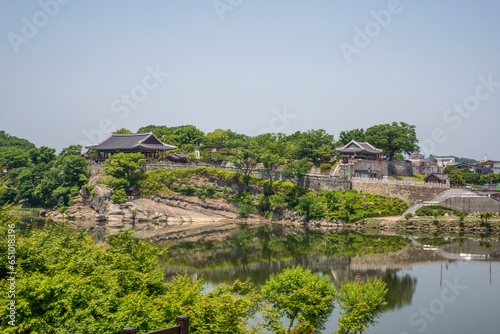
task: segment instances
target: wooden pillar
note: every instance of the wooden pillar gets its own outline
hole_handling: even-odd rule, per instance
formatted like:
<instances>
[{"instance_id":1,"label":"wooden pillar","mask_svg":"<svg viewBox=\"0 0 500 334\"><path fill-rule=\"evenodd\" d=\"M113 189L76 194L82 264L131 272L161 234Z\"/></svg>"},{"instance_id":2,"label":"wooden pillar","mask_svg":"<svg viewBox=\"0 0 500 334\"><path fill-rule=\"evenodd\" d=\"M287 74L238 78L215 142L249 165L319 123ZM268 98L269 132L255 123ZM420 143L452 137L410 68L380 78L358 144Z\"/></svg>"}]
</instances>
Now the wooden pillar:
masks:
<instances>
[{"instance_id":1,"label":"wooden pillar","mask_svg":"<svg viewBox=\"0 0 500 334\"><path fill-rule=\"evenodd\" d=\"M122 329L122 334L136 334L137 332L137 328L133 327L130 327Z\"/></svg>"},{"instance_id":2,"label":"wooden pillar","mask_svg":"<svg viewBox=\"0 0 500 334\"><path fill-rule=\"evenodd\" d=\"M180 334L188 334L189 332L189 316L178 316L176 319L177 322L177 326L180 326L181 328Z\"/></svg>"}]
</instances>

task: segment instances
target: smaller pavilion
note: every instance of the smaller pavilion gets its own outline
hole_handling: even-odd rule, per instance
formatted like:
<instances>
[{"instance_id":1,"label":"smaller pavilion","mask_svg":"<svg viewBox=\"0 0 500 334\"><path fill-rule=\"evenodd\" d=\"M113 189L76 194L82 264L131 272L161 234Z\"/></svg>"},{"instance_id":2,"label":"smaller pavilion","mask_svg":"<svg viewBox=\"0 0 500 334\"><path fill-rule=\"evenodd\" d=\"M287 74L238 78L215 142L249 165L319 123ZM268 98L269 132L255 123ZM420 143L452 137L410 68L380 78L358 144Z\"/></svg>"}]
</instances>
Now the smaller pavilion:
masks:
<instances>
[{"instance_id":1,"label":"smaller pavilion","mask_svg":"<svg viewBox=\"0 0 500 334\"><path fill-rule=\"evenodd\" d=\"M343 146L337 147L335 149L342 154L342 159L343 163L348 163L349 159L357 159L376 160L378 161L383 160L383 150L376 148L367 142L358 142L352 139L349 143Z\"/></svg>"},{"instance_id":2,"label":"smaller pavilion","mask_svg":"<svg viewBox=\"0 0 500 334\"><path fill-rule=\"evenodd\" d=\"M149 133L125 134L113 134L105 140L99 144L89 145L85 146L90 150L95 150L98 155L96 161L104 161L111 155L117 153L134 153L138 152L143 153L146 159L151 160L157 160L165 157L165 152L176 149L176 146L164 144L151 132Z\"/></svg>"}]
</instances>

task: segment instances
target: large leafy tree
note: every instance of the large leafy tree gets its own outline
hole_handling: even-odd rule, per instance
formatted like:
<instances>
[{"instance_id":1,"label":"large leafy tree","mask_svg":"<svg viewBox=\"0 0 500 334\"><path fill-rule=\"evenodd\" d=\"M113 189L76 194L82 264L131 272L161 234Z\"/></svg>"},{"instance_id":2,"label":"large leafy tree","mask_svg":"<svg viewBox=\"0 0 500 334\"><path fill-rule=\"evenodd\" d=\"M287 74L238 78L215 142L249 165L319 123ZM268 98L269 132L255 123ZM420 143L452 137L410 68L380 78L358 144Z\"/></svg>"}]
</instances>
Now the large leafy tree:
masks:
<instances>
[{"instance_id":1,"label":"large leafy tree","mask_svg":"<svg viewBox=\"0 0 500 334\"><path fill-rule=\"evenodd\" d=\"M105 161L104 165L105 165L104 169L105 173L112 176L117 179L121 179L126 180L129 185L134 184L138 181L143 173L140 168L145 160L143 153L118 153L113 155Z\"/></svg>"},{"instance_id":2,"label":"large leafy tree","mask_svg":"<svg viewBox=\"0 0 500 334\"><path fill-rule=\"evenodd\" d=\"M196 143L200 143L204 140L205 136L204 132L198 129L194 126L188 125L190 126L186 126L178 127L169 138L171 139L174 145L181 146L187 144L195 145Z\"/></svg>"},{"instance_id":3,"label":"large leafy tree","mask_svg":"<svg viewBox=\"0 0 500 334\"><path fill-rule=\"evenodd\" d=\"M403 153L410 154L419 151L418 141L415 130L415 126L402 122L398 123L394 122L390 124L384 124L373 126L367 129L365 133L365 137L366 141L378 148L382 149L385 155L391 160L393 160L396 153Z\"/></svg>"},{"instance_id":4,"label":"large leafy tree","mask_svg":"<svg viewBox=\"0 0 500 334\"><path fill-rule=\"evenodd\" d=\"M161 140L164 135L166 137L164 138L169 138L172 134L174 130L174 128L168 127L163 125L159 126L155 125L147 125L149 126L142 127L138 129L137 133L146 133L153 132L154 135Z\"/></svg>"},{"instance_id":5,"label":"large leafy tree","mask_svg":"<svg viewBox=\"0 0 500 334\"><path fill-rule=\"evenodd\" d=\"M276 134L266 133L257 136L252 139L249 145L249 148L257 158L257 161L261 163L268 173L269 180L272 181L277 172L277 168L285 163L285 159L290 157L292 153L292 144L286 141L286 136L281 133Z\"/></svg>"},{"instance_id":6,"label":"large leafy tree","mask_svg":"<svg viewBox=\"0 0 500 334\"><path fill-rule=\"evenodd\" d=\"M283 172L284 177L288 179L296 179L298 185L301 185L303 179L306 175L312 166L312 163L307 161L306 159L302 159L300 160L296 160L289 163L284 167Z\"/></svg>"},{"instance_id":7,"label":"large leafy tree","mask_svg":"<svg viewBox=\"0 0 500 334\"><path fill-rule=\"evenodd\" d=\"M330 283L327 276L320 277L314 274L309 270L305 270L300 266L293 268L288 268L276 275L271 275L261 289L263 297L271 304L263 313L263 317L267 328L277 333L290 333L292 330L305 329L309 332L320 333L327 319L334 309L334 297L336 293L334 285ZM288 327L282 326L281 318L287 318L289 322ZM294 326L295 320L299 323Z\"/></svg>"},{"instance_id":8,"label":"large leafy tree","mask_svg":"<svg viewBox=\"0 0 500 334\"><path fill-rule=\"evenodd\" d=\"M377 318L381 315L387 303L385 299L387 292L386 284L379 278L370 278L363 282L358 275L357 280L350 282L345 280L342 284L338 296L339 305L341 309L341 316L338 321L339 328L335 334L340 334L361 333L368 330L369 326L375 323Z\"/></svg>"},{"instance_id":9,"label":"large leafy tree","mask_svg":"<svg viewBox=\"0 0 500 334\"><path fill-rule=\"evenodd\" d=\"M361 129L355 129L347 131L341 131L339 135L339 144L344 145L348 144L351 140L355 140L359 142L364 142L365 140L365 133L364 129L360 128Z\"/></svg>"},{"instance_id":10,"label":"large leafy tree","mask_svg":"<svg viewBox=\"0 0 500 334\"><path fill-rule=\"evenodd\" d=\"M254 151L250 150L244 150L246 151L239 152L232 156L228 159L244 174L244 180L247 185L249 181L249 176L254 168L256 167L257 163L257 158Z\"/></svg>"},{"instance_id":11,"label":"large leafy tree","mask_svg":"<svg viewBox=\"0 0 500 334\"><path fill-rule=\"evenodd\" d=\"M321 129L318 130L308 130L307 132L297 133L293 134L289 139L293 142L296 147L296 151L295 154L298 159L307 159L315 161L324 160L330 160L334 153L334 136Z\"/></svg>"},{"instance_id":12,"label":"large leafy tree","mask_svg":"<svg viewBox=\"0 0 500 334\"><path fill-rule=\"evenodd\" d=\"M4 131L0 131L0 151L2 148L9 147L15 147L27 151L31 149L36 147L34 144L25 139L19 138L15 136L13 136L9 134Z\"/></svg>"}]
</instances>

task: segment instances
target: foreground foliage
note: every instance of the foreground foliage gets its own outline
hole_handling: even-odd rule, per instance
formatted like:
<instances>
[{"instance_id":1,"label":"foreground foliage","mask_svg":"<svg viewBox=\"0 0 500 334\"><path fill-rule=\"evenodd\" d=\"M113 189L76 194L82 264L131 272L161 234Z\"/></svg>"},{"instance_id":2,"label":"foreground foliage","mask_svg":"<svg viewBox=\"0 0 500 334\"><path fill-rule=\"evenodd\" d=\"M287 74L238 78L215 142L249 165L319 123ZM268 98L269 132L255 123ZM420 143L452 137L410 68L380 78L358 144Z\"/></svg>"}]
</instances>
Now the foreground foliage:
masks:
<instances>
[{"instance_id":1,"label":"foreground foliage","mask_svg":"<svg viewBox=\"0 0 500 334\"><path fill-rule=\"evenodd\" d=\"M369 326L373 324L382 312L384 307L387 303L385 297L387 293L386 284L379 278L369 278L365 281L360 280L359 273L356 281L351 282L347 281L343 282L338 293L338 300L341 311L341 316L338 321L339 327L336 334L361 333L368 330Z\"/></svg>"},{"instance_id":2,"label":"foreground foliage","mask_svg":"<svg viewBox=\"0 0 500 334\"><path fill-rule=\"evenodd\" d=\"M174 325L176 316L183 314L191 315L191 329L193 333L226 332L239 332L246 319L252 316L258 306L259 295L255 293L250 282L237 282L230 286L223 284L206 294L201 293L204 287L202 279L193 281L191 275L181 274L169 283L164 283L164 276L158 265L158 256L162 253L155 245L141 241L137 243L132 239L132 232L126 232L117 237L109 237L110 248L96 244L86 232L76 232L60 225L48 225L43 229L34 229L17 238L16 317L16 328L7 324L5 307L0 312L2 333L116 333L123 328L131 326L138 327L140 333ZM7 305L7 265L2 261L0 272L2 294L0 298L1 305ZM2 254L6 254L5 225L8 220L2 216L2 238L0 248Z\"/></svg>"},{"instance_id":3,"label":"foreground foliage","mask_svg":"<svg viewBox=\"0 0 500 334\"><path fill-rule=\"evenodd\" d=\"M261 289L263 295L270 304L263 313L263 318L267 327L275 333L289 333L292 331L305 330L312 333L321 333L327 319L331 314L334 308L335 286L329 282L329 278L325 276L320 278L309 271L299 266L295 268L288 268L276 275L272 275L267 281ZM281 319L285 316L290 322L287 328L282 324ZM294 326L296 319L298 324Z\"/></svg>"}]
</instances>

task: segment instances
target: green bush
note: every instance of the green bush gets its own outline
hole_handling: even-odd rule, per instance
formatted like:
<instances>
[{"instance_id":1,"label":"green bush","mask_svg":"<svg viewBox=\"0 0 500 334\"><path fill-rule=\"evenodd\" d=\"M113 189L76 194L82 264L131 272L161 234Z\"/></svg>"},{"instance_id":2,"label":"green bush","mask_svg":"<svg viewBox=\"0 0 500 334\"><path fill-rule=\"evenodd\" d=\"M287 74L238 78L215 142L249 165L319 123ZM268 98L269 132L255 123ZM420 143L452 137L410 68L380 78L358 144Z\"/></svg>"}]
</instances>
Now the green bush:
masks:
<instances>
[{"instance_id":1,"label":"green bush","mask_svg":"<svg viewBox=\"0 0 500 334\"><path fill-rule=\"evenodd\" d=\"M320 166L321 171L325 171L331 169L332 167L333 166L329 163L322 163Z\"/></svg>"},{"instance_id":2,"label":"green bush","mask_svg":"<svg viewBox=\"0 0 500 334\"><path fill-rule=\"evenodd\" d=\"M416 210L416 215L419 216L435 216L433 211L437 210L438 216L442 216L446 213L450 214L452 213L456 215L459 211L443 206L424 206Z\"/></svg>"},{"instance_id":3,"label":"green bush","mask_svg":"<svg viewBox=\"0 0 500 334\"><path fill-rule=\"evenodd\" d=\"M240 217L244 218L248 218L250 214L255 214L256 212L256 210L254 206L250 204L246 203L240 203L237 208L236 210Z\"/></svg>"},{"instance_id":4,"label":"green bush","mask_svg":"<svg viewBox=\"0 0 500 334\"><path fill-rule=\"evenodd\" d=\"M125 202L127 201L127 195L124 189L122 188L120 189L114 190L111 196L110 197L112 200L118 203Z\"/></svg>"},{"instance_id":5,"label":"green bush","mask_svg":"<svg viewBox=\"0 0 500 334\"><path fill-rule=\"evenodd\" d=\"M126 187L130 185L128 181L126 179L122 178L112 178L108 183L107 185L110 187L114 189L118 189Z\"/></svg>"},{"instance_id":6,"label":"green bush","mask_svg":"<svg viewBox=\"0 0 500 334\"><path fill-rule=\"evenodd\" d=\"M186 187L183 187L178 190L182 195L189 196L194 196L196 192L196 191L193 187L189 186L184 186Z\"/></svg>"}]
</instances>

